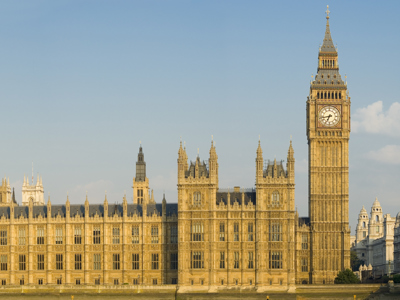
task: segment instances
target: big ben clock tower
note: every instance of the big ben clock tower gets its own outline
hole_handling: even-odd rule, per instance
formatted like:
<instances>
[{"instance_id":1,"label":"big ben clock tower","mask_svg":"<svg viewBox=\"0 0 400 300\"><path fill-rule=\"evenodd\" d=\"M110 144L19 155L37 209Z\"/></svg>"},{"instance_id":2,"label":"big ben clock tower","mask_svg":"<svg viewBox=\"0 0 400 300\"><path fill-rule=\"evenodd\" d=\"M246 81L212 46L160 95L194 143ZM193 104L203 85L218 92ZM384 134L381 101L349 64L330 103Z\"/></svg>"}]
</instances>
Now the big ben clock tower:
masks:
<instances>
[{"instance_id":1,"label":"big ben clock tower","mask_svg":"<svg viewBox=\"0 0 400 300\"><path fill-rule=\"evenodd\" d=\"M309 150L309 209L311 236L310 247L310 282L315 284L332 283L338 272L350 267L350 235L348 219L348 202L349 198L348 189L348 146L350 134L350 98L347 91L347 83L343 81L339 73L338 54L332 40L329 24L329 8L328 10L325 36L318 57L318 71L310 87L310 94L307 100L307 135Z\"/></svg>"}]
</instances>

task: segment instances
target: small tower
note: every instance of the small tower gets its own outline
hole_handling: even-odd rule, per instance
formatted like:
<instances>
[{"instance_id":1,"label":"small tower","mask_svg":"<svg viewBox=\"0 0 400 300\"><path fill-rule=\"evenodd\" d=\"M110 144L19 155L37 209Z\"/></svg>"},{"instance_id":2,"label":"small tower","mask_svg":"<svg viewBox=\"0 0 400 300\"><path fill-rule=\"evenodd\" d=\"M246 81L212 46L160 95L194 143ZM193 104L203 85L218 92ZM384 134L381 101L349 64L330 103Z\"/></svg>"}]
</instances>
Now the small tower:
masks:
<instances>
[{"instance_id":1,"label":"small tower","mask_svg":"<svg viewBox=\"0 0 400 300\"><path fill-rule=\"evenodd\" d=\"M146 176L146 164L144 160L144 154L142 148L142 146L140 145L137 162L136 163L136 176L133 180L133 203L136 204L142 205L144 202L149 201L149 181L147 177Z\"/></svg>"},{"instance_id":2,"label":"small tower","mask_svg":"<svg viewBox=\"0 0 400 300\"><path fill-rule=\"evenodd\" d=\"M377 198L376 198L371 208L371 218L369 222L369 240L374 240L379 238L383 236L383 218L382 209L380 204Z\"/></svg>"},{"instance_id":3,"label":"small tower","mask_svg":"<svg viewBox=\"0 0 400 300\"><path fill-rule=\"evenodd\" d=\"M368 214L366 210L363 206L359 214L357 227L356 230L356 242L357 244L361 242L363 240L367 238L368 234L369 222L369 218Z\"/></svg>"},{"instance_id":4,"label":"small tower","mask_svg":"<svg viewBox=\"0 0 400 300\"><path fill-rule=\"evenodd\" d=\"M36 184L34 184L33 175L32 176L32 182L30 185L29 178L25 176L24 175L24 179L22 189L22 205L24 206L28 206L31 199L33 201L33 205L45 205L44 198L44 190L42 182L42 178L38 175L37 176Z\"/></svg>"},{"instance_id":5,"label":"small tower","mask_svg":"<svg viewBox=\"0 0 400 300\"><path fill-rule=\"evenodd\" d=\"M11 189L9 181L9 178L7 182L7 178L5 176L2 180L2 184L0 187L0 206L4 205L8 205L10 204L12 200L11 193Z\"/></svg>"}]
</instances>

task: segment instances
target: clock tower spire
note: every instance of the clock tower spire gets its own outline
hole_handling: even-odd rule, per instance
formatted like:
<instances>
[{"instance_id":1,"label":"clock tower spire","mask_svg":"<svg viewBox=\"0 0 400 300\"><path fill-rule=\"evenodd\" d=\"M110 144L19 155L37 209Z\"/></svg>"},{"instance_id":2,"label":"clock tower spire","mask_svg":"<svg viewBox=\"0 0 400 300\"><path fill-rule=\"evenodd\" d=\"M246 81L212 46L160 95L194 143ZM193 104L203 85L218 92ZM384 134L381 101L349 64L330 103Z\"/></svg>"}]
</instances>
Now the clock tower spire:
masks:
<instances>
[{"instance_id":1,"label":"clock tower spire","mask_svg":"<svg viewBox=\"0 0 400 300\"><path fill-rule=\"evenodd\" d=\"M309 210L311 234L310 282L315 284L332 283L338 272L350 267L350 254L349 245L350 233L348 219L348 146L350 134L350 100L347 89L347 83L343 81L339 72L338 53L332 41L329 23L329 6L327 10L325 37L319 50L317 74L310 86L310 93L307 100L307 135L309 150Z\"/></svg>"}]
</instances>

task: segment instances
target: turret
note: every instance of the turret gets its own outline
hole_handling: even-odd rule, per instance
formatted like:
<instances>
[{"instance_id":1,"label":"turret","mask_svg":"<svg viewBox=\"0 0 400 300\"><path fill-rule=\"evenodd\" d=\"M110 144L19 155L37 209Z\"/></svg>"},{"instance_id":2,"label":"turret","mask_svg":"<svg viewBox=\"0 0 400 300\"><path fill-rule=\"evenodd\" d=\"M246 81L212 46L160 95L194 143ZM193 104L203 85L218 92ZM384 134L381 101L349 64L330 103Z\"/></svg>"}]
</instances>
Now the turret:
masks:
<instances>
[{"instance_id":1,"label":"turret","mask_svg":"<svg viewBox=\"0 0 400 300\"><path fill-rule=\"evenodd\" d=\"M259 138L256 154L257 154L256 159L256 183L260 182L262 180L263 176L263 154L262 149L260 144L260 140Z\"/></svg>"},{"instance_id":2,"label":"turret","mask_svg":"<svg viewBox=\"0 0 400 300\"><path fill-rule=\"evenodd\" d=\"M218 157L216 151L214 142L212 137L211 145L209 153L209 175L211 182L217 184L218 186Z\"/></svg>"},{"instance_id":3,"label":"turret","mask_svg":"<svg viewBox=\"0 0 400 300\"><path fill-rule=\"evenodd\" d=\"M369 239L371 240L379 238L383 235L383 218L382 209L380 204L377 198L376 198L371 208L371 218L369 222Z\"/></svg>"},{"instance_id":4,"label":"turret","mask_svg":"<svg viewBox=\"0 0 400 300\"><path fill-rule=\"evenodd\" d=\"M358 217L358 222L356 230L356 241L357 243L364 239L368 236L369 218L368 214L366 210L363 205Z\"/></svg>"},{"instance_id":5,"label":"turret","mask_svg":"<svg viewBox=\"0 0 400 300\"><path fill-rule=\"evenodd\" d=\"M287 165L286 163L287 171L287 176L289 180L290 183L294 183L295 177L295 166L294 151L292 145L292 140L290 140L290 143L288 151L287 160Z\"/></svg>"},{"instance_id":6,"label":"turret","mask_svg":"<svg viewBox=\"0 0 400 300\"><path fill-rule=\"evenodd\" d=\"M142 150L142 146L140 145L137 162L136 163L136 178L135 176L136 182L141 182L145 181L146 177L146 164L144 160L144 155Z\"/></svg>"},{"instance_id":7,"label":"turret","mask_svg":"<svg viewBox=\"0 0 400 300\"><path fill-rule=\"evenodd\" d=\"M150 201L148 200L152 198L149 195L149 181L147 177L146 176L146 164L144 160L144 156L142 146L140 145L138 156L138 159L136 163L136 176L133 180L133 203L136 204L142 205L145 201Z\"/></svg>"}]
</instances>

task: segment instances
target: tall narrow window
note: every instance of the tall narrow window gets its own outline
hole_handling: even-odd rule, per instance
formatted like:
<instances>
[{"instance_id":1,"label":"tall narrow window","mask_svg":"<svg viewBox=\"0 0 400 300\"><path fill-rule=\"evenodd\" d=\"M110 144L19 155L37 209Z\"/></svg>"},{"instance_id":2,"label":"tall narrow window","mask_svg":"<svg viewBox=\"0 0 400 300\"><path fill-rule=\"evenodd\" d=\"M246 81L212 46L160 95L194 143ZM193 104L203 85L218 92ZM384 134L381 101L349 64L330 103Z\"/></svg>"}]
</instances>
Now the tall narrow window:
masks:
<instances>
[{"instance_id":1,"label":"tall narrow window","mask_svg":"<svg viewBox=\"0 0 400 300\"><path fill-rule=\"evenodd\" d=\"M37 257L37 270L44 270L44 254L38 254Z\"/></svg>"},{"instance_id":2,"label":"tall narrow window","mask_svg":"<svg viewBox=\"0 0 400 300\"><path fill-rule=\"evenodd\" d=\"M178 227L176 225L172 225L171 228L171 233L170 231L171 235L170 240L171 244L177 244L178 240Z\"/></svg>"},{"instance_id":3,"label":"tall narrow window","mask_svg":"<svg viewBox=\"0 0 400 300\"><path fill-rule=\"evenodd\" d=\"M96 270L101 270L101 254L94 254L93 257L93 269Z\"/></svg>"},{"instance_id":4,"label":"tall narrow window","mask_svg":"<svg viewBox=\"0 0 400 300\"><path fill-rule=\"evenodd\" d=\"M26 256L24 255L19 255L19 270L23 271L26 270Z\"/></svg>"},{"instance_id":5,"label":"tall narrow window","mask_svg":"<svg viewBox=\"0 0 400 300\"><path fill-rule=\"evenodd\" d=\"M76 226L75 228L74 235L74 244L81 244L82 242L82 231L80 226Z\"/></svg>"},{"instance_id":6,"label":"tall narrow window","mask_svg":"<svg viewBox=\"0 0 400 300\"><path fill-rule=\"evenodd\" d=\"M171 261L171 269L173 270L177 270L178 268L178 253L171 253L170 257Z\"/></svg>"},{"instance_id":7,"label":"tall narrow window","mask_svg":"<svg viewBox=\"0 0 400 300\"><path fill-rule=\"evenodd\" d=\"M239 223L234 223L234 241L239 241Z\"/></svg>"},{"instance_id":8,"label":"tall narrow window","mask_svg":"<svg viewBox=\"0 0 400 300\"><path fill-rule=\"evenodd\" d=\"M302 258L301 261L301 271L304 272L308 272L308 259L306 258Z\"/></svg>"},{"instance_id":9,"label":"tall narrow window","mask_svg":"<svg viewBox=\"0 0 400 300\"><path fill-rule=\"evenodd\" d=\"M192 241L204 241L204 228L203 223L199 222L197 222L192 224Z\"/></svg>"},{"instance_id":10,"label":"tall narrow window","mask_svg":"<svg viewBox=\"0 0 400 300\"><path fill-rule=\"evenodd\" d=\"M220 223L219 228L219 241L225 241L225 225L224 223Z\"/></svg>"},{"instance_id":11,"label":"tall narrow window","mask_svg":"<svg viewBox=\"0 0 400 300\"><path fill-rule=\"evenodd\" d=\"M138 244L139 242L139 226L132 226L132 243L134 244Z\"/></svg>"},{"instance_id":12,"label":"tall narrow window","mask_svg":"<svg viewBox=\"0 0 400 300\"><path fill-rule=\"evenodd\" d=\"M93 244L100 244L101 240L100 233L101 233L100 228L100 226L95 226L93 229Z\"/></svg>"},{"instance_id":13,"label":"tall narrow window","mask_svg":"<svg viewBox=\"0 0 400 300\"><path fill-rule=\"evenodd\" d=\"M308 248L308 236L307 234L303 234L302 237L302 250L307 250Z\"/></svg>"},{"instance_id":14,"label":"tall narrow window","mask_svg":"<svg viewBox=\"0 0 400 300\"><path fill-rule=\"evenodd\" d=\"M25 245L26 243L26 233L25 228L19 228L19 245Z\"/></svg>"},{"instance_id":15,"label":"tall narrow window","mask_svg":"<svg viewBox=\"0 0 400 300\"><path fill-rule=\"evenodd\" d=\"M159 254L157 253L152 253L151 256L151 269L156 270L160 269L159 268Z\"/></svg>"},{"instance_id":16,"label":"tall narrow window","mask_svg":"<svg viewBox=\"0 0 400 300\"><path fill-rule=\"evenodd\" d=\"M195 192L193 195L193 205L196 206L201 206L201 193L199 192Z\"/></svg>"},{"instance_id":17,"label":"tall narrow window","mask_svg":"<svg viewBox=\"0 0 400 300\"><path fill-rule=\"evenodd\" d=\"M139 268L139 253L133 253L132 256L132 269L134 270L138 270Z\"/></svg>"},{"instance_id":18,"label":"tall narrow window","mask_svg":"<svg viewBox=\"0 0 400 300\"><path fill-rule=\"evenodd\" d=\"M248 252L248 267L249 269L253 269L254 267L254 253L252 252Z\"/></svg>"},{"instance_id":19,"label":"tall narrow window","mask_svg":"<svg viewBox=\"0 0 400 300\"><path fill-rule=\"evenodd\" d=\"M253 241L253 223L248 223L248 241Z\"/></svg>"},{"instance_id":20,"label":"tall narrow window","mask_svg":"<svg viewBox=\"0 0 400 300\"><path fill-rule=\"evenodd\" d=\"M235 269L239 269L239 252L234 252L234 267Z\"/></svg>"},{"instance_id":21,"label":"tall narrow window","mask_svg":"<svg viewBox=\"0 0 400 300\"><path fill-rule=\"evenodd\" d=\"M280 224L281 223L273 223L269 225L269 241L282 241L282 228Z\"/></svg>"},{"instance_id":22,"label":"tall narrow window","mask_svg":"<svg viewBox=\"0 0 400 300\"><path fill-rule=\"evenodd\" d=\"M154 244L160 243L159 242L159 237L158 230L158 226L154 226L154 224L151 228L151 243Z\"/></svg>"},{"instance_id":23,"label":"tall narrow window","mask_svg":"<svg viewBox=\"0 0 400 300\"><path fill-rule=\"evenodd\" d=\"M279 193L278 191L274 191L271 196L271 201L272 205L278 205L280 204Z\"/></svg>"},{"instance_id":24,"label":"tall narrow window","mask_svg":"<svg viewBox=\"0 0 400 300\"><path fill-rule=\"evenodd\" d=\"M0 255L0 270L3 271L7 271L8 257L8 255Z\"/></svg>"},{"instance_id":25,"label":"tall narrow window","mask_svg":"<svg viewBox=\"0 0 400 300\"><path fill-rule=\"evenodd\" d=\"M272 269L282 269L282 252L280 251L269 251L269 268Z\"/></svg>"},{"instance_id":26,"label":"tall narrow window","mask_svg":"<svg viewBox=\"0 0 400 300\"><path fill-rule=\"evenodd\" d=\"M56 227L56 244L63 244L63 231L62 227Z\"/></svg>"},{"instance_id":27,"label":"tall narrow window","mask_svg":"<svg viewBox=\"0 0 400 300\"><path fill-rule=\"evenodd\" d=\"M113 254L113 270L120 270L120 254Z\"/></svg>"},{"instance_id":28,"label":"tall narrow window","mask_svg":"<svg viewBox=\"0 0 400 300\"><path fill-rule=\"evenodd\" d=\"M37 227L37 242L38 246L40 244L44 244L44 228L42 227Z\"/></svg>"},{"instance_id":29,"label":"tall narrow window","mask_svg":"<svg viewBox=\"0 0 400 300\"><path fill-rule=\"evenodd\" d=\"M139 189L138 188L137 193L138 204L142 205L143 203L143 189Z\"/></svg>"},{"instance_id":30,"label":"tall narrow window","mask_svg":"<svg viewBox=\"0 0 400 300\"><path fill-rule=\"evenodd\" d=\"M6 229L2 229L0 232L0 245L7 245L7 231Z\"/></svg>"},{"instance_id":31,"label":"tall narrow window","mask_svg":"<svg viewBox=\"0 0 400 300\"><path fill-rule=\"evenodd\" d=\"M220 269L225 269L225 252L222 252L221 250L220 255Z\"/></svg>"},{"instance_id":32,"label":"tall narrow window","mask_svg":"<svg viewBox=\"0 0 400 300\"><path fill-rule=\"evenodd\" d=\"M118 227L113 227L112 232L113 240L113 244L119 244L120 242L120 228Z\"/></svg>"},{"instance_id":33,"label":"tall narrow window","mask_svg":"<svg viewBox=\"0 0 400 300\"><path fill-rule=\"evenodd\" d=\"M63 270L63 254L56 254L56 270Z\"/></svg>"},{"instance_id":34,"label":"tall narrow window","mask_svg":"<svg viewBox=\"0 0 400 300\"><path fill-rule=\"evenodd\" d=\"M200 251L192 251L191 254L191 268L194 269L203 269L204 267L204 252Z\"/></svg>"},{"instance_id":35,"label":"tall narrow window","mask_svg":"<svg viewBox=\"0 0 400 300\"><path fill-rule=\"evenodd\" d=\"M80 254L75 254L75 270L81 270L82 268L82 255Z\"/></svg>"}]
</instances>

